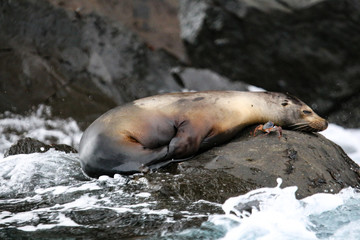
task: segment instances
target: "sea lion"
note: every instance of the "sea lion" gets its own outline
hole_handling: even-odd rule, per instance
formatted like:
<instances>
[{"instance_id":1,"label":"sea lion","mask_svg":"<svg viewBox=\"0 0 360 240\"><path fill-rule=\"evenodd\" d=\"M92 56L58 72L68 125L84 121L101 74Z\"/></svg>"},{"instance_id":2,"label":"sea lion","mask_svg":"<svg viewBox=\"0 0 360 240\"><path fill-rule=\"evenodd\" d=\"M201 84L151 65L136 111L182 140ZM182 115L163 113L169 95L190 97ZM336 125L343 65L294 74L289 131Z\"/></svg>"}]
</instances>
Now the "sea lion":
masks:
<instances>
[{"instance_id":1,"label":"sea lion","mask_svg":"<svg viewBox=\"0 0 360 240\"><path fill-rule=\"evenodd\" d=\"M214 91L201 92L173 93L154 96L141 99L115 108L102 115L88 127L81 138L79 150L82 170L91 177L97 177L101 175L130 174L150 169L156 169L172 162L178 162L191 157L200 152L228 141L234 137L240 130L249 125L270 121L284 128L314 132L323 130L327 128L327 121L319 116L308 106L297 98L283 93L263 92Z\"/></svg>"}]
</instances>

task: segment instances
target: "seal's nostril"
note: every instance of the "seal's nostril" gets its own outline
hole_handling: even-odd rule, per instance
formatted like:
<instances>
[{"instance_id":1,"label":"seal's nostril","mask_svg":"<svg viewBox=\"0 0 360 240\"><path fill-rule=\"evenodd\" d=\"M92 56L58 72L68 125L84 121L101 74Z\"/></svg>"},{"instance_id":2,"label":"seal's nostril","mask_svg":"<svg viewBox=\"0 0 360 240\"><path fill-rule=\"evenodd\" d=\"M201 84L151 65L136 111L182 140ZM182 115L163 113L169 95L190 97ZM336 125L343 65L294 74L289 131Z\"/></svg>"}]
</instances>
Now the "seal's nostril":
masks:
<instances>
[{"instance_id":1,"label":"seal's nostril","mask_svg":"<svg viewBox=\"0 0 360 240\"><path fill-rule=\"evenodd\" d=\"M328 125L328 121L325 120L324 122L323 129L321 130L323 130L327 129Z\"/></svg>"}]
</instances>

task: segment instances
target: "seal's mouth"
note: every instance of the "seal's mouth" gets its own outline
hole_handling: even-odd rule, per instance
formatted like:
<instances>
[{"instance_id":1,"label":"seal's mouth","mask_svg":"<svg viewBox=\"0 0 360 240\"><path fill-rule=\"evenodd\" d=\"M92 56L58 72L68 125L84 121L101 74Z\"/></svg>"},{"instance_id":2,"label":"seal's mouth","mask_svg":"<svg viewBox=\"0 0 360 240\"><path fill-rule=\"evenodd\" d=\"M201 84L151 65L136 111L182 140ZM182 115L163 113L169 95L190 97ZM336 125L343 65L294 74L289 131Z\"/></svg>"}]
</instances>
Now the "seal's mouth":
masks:
<instances>
[{"instance_id":1,"label":"seal's mouth","mask_svg":"<svg viewBox=\"0 0 360 240\"><path fill-rule=\"evenodd\" d=\"M310 122L298 123L288 126L289 129L298 131L311 132L317 132L322 131L326 129L328 125L328 122L325 120L321 120L323 121L316 121Z\"/></svg>"}]
</instances>

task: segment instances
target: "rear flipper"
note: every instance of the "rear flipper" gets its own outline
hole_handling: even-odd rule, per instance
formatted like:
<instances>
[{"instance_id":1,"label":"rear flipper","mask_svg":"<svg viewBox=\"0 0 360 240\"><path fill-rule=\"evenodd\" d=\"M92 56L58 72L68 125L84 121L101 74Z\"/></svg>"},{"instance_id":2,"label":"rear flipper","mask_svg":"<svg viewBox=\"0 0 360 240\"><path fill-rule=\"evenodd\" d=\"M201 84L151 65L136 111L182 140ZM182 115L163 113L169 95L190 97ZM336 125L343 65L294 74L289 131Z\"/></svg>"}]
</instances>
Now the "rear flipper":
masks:
<instances>
[{"instance_id":1,"label":"rear flipper","mask_svg":"<svg viewBox=\"0 0 360 240\"><path fill-rule=\"evenodd\" d=\"M167 159L181 159L190 157L197 153L199 149L201 141L203 140L205 134L207 134L203 132L203 127L199 126L195 126L188 121L184 121L178 126L176 135L172 138L169 144L169 149Z\"/></svg>"},{"instance_id":2,"label":"rear flipper","mask_svg":"<svg viewBox=\"0 0 360 240\"><path fill-rule=\"evenodd\" d=\"M187 121L184 121L178 126L176 135L172 138L168 146L168 151L166 157L150 163L147 166L151 169L157 169L165 166L171 163L176 163L186 161L190 159L198 152L200 144L203 138L203 134L200 127L196 128L191 124Z\"/></svg>"}]
</instances>

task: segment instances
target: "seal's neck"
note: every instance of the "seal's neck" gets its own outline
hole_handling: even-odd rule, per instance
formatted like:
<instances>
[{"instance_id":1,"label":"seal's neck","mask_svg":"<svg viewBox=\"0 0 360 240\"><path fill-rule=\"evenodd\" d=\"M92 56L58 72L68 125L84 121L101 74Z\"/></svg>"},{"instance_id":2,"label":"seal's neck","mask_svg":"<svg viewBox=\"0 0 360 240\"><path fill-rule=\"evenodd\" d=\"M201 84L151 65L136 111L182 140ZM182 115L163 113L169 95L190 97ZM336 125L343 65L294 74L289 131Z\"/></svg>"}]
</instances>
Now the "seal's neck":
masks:
<instances>
[{"instance_id":1,"label":"seal's neck","mask_svg":"<svg viewBox=\"0 0 360 240\"><path fill-rule=\"evenodd\" d=\"M237 94L234 106L236 106L237 110L242 121L248 125L263 123L270 121L274 122L275 124L279 124L278 120L281 113L277 109L279 108L277 103L271 99L272 98L265 93L259 92L242 92L241 94Z\"/></svg>"}]
</instances>

